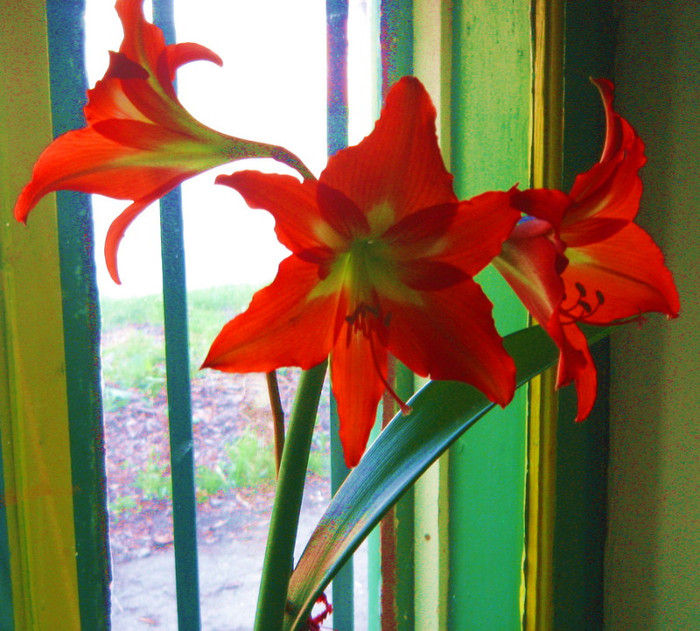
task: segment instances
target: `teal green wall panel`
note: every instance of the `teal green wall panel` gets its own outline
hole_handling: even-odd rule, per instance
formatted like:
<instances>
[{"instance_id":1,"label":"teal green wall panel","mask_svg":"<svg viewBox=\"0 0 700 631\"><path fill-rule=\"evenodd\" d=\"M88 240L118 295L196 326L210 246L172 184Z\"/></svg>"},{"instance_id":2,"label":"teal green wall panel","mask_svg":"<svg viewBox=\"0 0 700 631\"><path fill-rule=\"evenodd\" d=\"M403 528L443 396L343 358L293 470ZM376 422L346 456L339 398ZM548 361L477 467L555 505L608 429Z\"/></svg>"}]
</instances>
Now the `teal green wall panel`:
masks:
<instances>
[{"instance_id":1,"label":"teal green wall panel","mask_svg":"<svg viewBox=\"0 0 700 631\"><path fill-rule=\"evenodd\" d=\"M491 629L516 629L520 627L524 521L527 429L526 418L526 394L518 394L507 410L494 410L459 440L450 451L449 582L448 629L464 631ZM531 83L531 34L529 2L514 0L503 3L471 3L466 1L455 1L453 8L452 113L452 165L458 197L466 198L488 190L506 190L518 183L525 185L529 182ZM492 270L487 270L478 277L495 306L495 318L502 334L527 326L527 315L515 296Z\"/></svg>"}]
</instances>

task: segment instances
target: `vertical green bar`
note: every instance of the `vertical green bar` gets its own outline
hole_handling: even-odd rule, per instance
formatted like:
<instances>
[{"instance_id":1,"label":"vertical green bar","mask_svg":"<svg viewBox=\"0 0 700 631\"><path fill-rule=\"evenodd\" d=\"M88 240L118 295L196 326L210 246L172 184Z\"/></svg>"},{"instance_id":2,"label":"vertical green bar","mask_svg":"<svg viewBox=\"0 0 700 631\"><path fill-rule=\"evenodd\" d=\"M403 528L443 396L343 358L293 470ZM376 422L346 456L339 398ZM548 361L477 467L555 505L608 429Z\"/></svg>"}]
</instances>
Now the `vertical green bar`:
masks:
<instances>
[{"instance_id":1,"label":"vertical green bar","mask_svg":"<svg viewBox=\"0 0 700 631\"><path fill-rule=\"evenodd\" d=\"M463 631L490 629L518 629L521 625L521 592L524 543L524 516L527 430L525 393L520 392L505 411L496 410L459 440L450 451L449 575L448 628ZM464 199L487 190L507 190L518 182L525 186L529 181L531 72L531 46L530 1L510 0L499 3L478 3L456 0L453 7L452 142L451 160L458 197ZM527 326L527 316L519 301L496 274L487 268L478 279L495 305L494 314L502 335Z\"/></svg>"},{"instance_id":2,"label":"vertical green bar","mask_svg":"<svg viewBox=\"0 0 700 631\"><path fill-rule=\"evenodd\" d=\"M380 9L380 40L382 64L382 87L381 93L384 98L387 92L396 81L403 76L413 74L413 0L381 0Z\"/></svg>"},{"instance_id":3,"label":"vertical green bar","mask_svg":"<svg viewBox=\"0 0 700 631\"><path fill-rule=\"evenodd\" d=\"M171 193L161 200L161 233L163 276L163 294L168 404L172 482L173 518L178 624L181 631L197 631L200 627L199 588L196 519L196 505L190 383L189 376L189 356L182 220L180 190Z\"/></svg>"},{"instance_id":4,"label":"vertical green bar","mask_svg":"<svg viewBox=\"0 0 700 631\"><path fill-rule=\"evenodd\" d=\"M334 628L354 630L354 567L353 558L351 557L333 579L332 585L333 623ZM331 424L330 428L331 436L331 494L335 494L350 470L345 466L343 452L339 437L339 424L335 399L331 395Z\"/></svg>"},{"instance_id":5,"label":"vertical green bar","mask_svg":"<svg viewBox=\"0 0 700 631\"><path fill-rule=\"evenodd\" d=\"M368 573L367 578L368 597L367 608L368 613L367 618L367 631L381 631L381 622L380 618L381 604L381 596L380 537L379 528L375 527L367 538ZM370 443L375 440L381 429L380 423L376 423L370 435Z\"/></svg>"},{"instance_id":6,"label":"vertical green bar","mask_svg":"<svg viewBox=\"0 0 700 631\"><path fill-rule=\"evenodd\" d=\"M329 156L347 146L348 138L348 39L347 28L349 7L347 0L326 0L327 53L328 62L327 87L327 151ZM354 630L354 573L352 557L335 576L332 585L333 623L335 628ZM339 440L339 424L335 402L331 396L331 493L335 494L349 472L345 465L342 447Z\"/></svg>"},{"instance_id":7,"label":"vertical green bar","mask_svg":"<svg viewBox=\"0 0 700 631\"><path fill-rule=\"evenodd\" d=\"M182 631L198 631L201 626L200 614L196 514L196 505L190 381L185 261L181 193L179 187L161 200L161 250L163 274L163 295L168 405L172 479L173 517L178 627ZM172 0L153 0L154 22L163 30L167 45L175 42L175 32Z\"/></svg>"},{"instance_id":8,"label":"vertical green bar","mask_svg":"<svg viewBox=\"0 0 700 631\"><path fill-rule=\"evenodd\" d=\"M397 545L397 573L396 604L398 631L412 631L415 627L415 583L414 579L415 565L414 561L415 557L414 520L415 513L414 490L412 486L403 496L396 505L394 510ZM407 400L412 396L416 389L414 375L406 366L397 363L397 383L396 391L402 399Z\"/></svg>"},{"instance_id":9,"label":"vertical green bar","mask_svg":"<svg viewBox=\"0 0 700 631\"><path fill-rule=\"evenodd\" d=\"M70 427L70 441L80 617L83 629L107 629L109 625L110 581L103 424L101 395L99 314L94 259L94 245L91 204L88 195L62 191L57 194L59 249L60 253L68 411ZM49 0L46 4L49 50L53 132L55 136L85 124L80 106L85 102L87 88L84 67L84 0Z\"/></svg>"},{"instance_id":10,"label":"vertical green bar","mask_svg":"<svg viewBox=\"0 0 700 631\"><path fill-rule=\"evenodd\" d=\"M591 348L598 372L598 389L596 405L586 422L575 423L576 397L573 387L568 387L560 393L556 464L556 508L553 549L553 628L575 631L603 628L603 564L606 529L609 365L609 339ZM613 78L615 27L612 3L607 0L589 0L585 3L566 2L565 31L563 188L567 191L577 174L590 168L599 158L604 140L605 121L600 96L589 80L590 76Z\"/></svg>"},{"instance_id":11,"label":"vertical green bar","mask_svg":"<svg viewBox=\"0 0 700 631\"><path fill-rule=\"evenodd\" d=\"M326 0L326 7L328 73L327 80L327 136L328 154L332 155L341 149L347 146L348 138L348 43L347 28L349 7L347 0Z\"/></svg>"}]
</instances>

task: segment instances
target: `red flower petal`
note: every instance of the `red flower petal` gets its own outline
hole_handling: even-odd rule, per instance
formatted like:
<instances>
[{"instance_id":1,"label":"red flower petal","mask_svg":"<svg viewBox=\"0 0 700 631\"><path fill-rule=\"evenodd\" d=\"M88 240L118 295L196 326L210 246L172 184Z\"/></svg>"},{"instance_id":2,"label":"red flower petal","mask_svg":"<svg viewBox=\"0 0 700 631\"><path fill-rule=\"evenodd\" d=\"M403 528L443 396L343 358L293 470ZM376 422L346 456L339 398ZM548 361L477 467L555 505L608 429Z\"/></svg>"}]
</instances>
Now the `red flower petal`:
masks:
<instances>
[{"instance_id":1,"label":"red flower petal","mask_svg":"<svg viewBox=\"0 0 700 631\"><path fill-rule=\"evenodd\" d=\"M138 63L128 58L124 53L119 52L109 51L110 63L104 77L105 80L114 79L136 79L147 80L150 76L149 72L142 66Z\"/></svg>"},{"instance_id":2,"label":"red flower petal","mask_svg":"<svg viewBox=\"0 0 700 631\"><path fill-rule=\"evenodd\" d=\"M495 329L491 314L492 306L478 285L470 279L447 289L422 293L422 305L382 301L382 311L390 314L388 350L413 371L422 376L429 376L434 379L455 380L473 384L499 405L506 405L513 396L515 369L513 361L503 349L502 341Z\"/></svg>"},{"instance_id":3,"label":"red flower petal","mask_svg":"<svg viewBox=\"0 0 700 631\"><path fill-rule=\"evenodd\" d=\"M404 77L389 91L384 109L372 133L357 145L340 151L330 158L327 167L321 176L321 181L345 194L366 214L377 214L375 224L370 216L371 225L386 228L413 212L429 207L457 201L452 188L452 177L445 169L438 145L435 129L435 110L429 96L420 82L412 77Z\"/></svg>"},{"instance_id":4,"label":"red flower petal","mask_svg":"<svg viewBox=\"0 0 700 631\"><path fill-rule=\"evenodd\" d=\"M567 247L576 249L608 239L627 226L630 223L621 219L609 219L594 216L578 222L572 229L562 231L561 235L561 239Z\"/></svg>"},{"instance_id":5,"label":"red flower petal","mask_svg":"<svg viewBox=\"0 0 700 631\"><path fill-rule=\"evenodd\" d=\"M370 332L372 341L359 332L347 330L350 326L346 321L340 331L331 356L331 371L332 387L337 403L337 407L340 424L340 437L347 467L354 467L359 461L363 453L376 418L377 407L385 389L387 362L386 348L382 347L376 339L374 332ZM377 370L382 370L383 382Z\"/></svg>"},{"instance_id":6,"label":"red flower petal","mask_svg":"<svg viewBox=\"0 0 700 631\"><path fill-rule=\"evenodd\" d=\"M585 336L576 325L568 325L563 328L566 340L559 346L562 350L559 359L557 381L558 388L568 384L574 381L577 394L577 412L576 421L584 421L589 415L595 402L597 391L597 372Z\"/></svg>"},{"instance_id":7,"label":"red flower petal","mask_svg":"<svg viewBox=\"0 0 700 631\"><path fill-rule=\"evenodd\" d=\"M516 293L527 309L540 325L548 327L553 314L557 313L564 295L564 284L560 276L560 255L554 243L546 236L530 236L527 231L528 225L539 220L533 220L518 225L514 230L511 238L506 241L499 256L494 259L493 264Z\"/></svg>"},{"instance_id":8,"label":"red flower petal","mask_svg":"<svg viewBox=\"0 0 700 631\"><path fill-rule=\"evenodd\" d=\"M150 152L167 151L173 145L177 143L188 143L191 139L184 135L181 131L160 126L138 120L111 119L97 122L91 126L99 134L123 147ZM167 162L164 157L163 162Z\"/></svg>"},{"instance_id":9,"label":"red flower petal","mask_svg":"<svg viewBox=\"0 0 700 631\"><path fill-rule=\"evenodd\" d=\"M159 28L145 20L142 6L144 0L117 0L115 7L123 25L124 37L120 50L133 60L148 68L154 69L157 65L158 59L165 46L164 36Z\"/></svg>"},{"instance_id":10,"label":"red flower petal","mask_svg":"<svg viewBox=\"0 0 700 631\"><path fill-rule=\"evenodd\" d=\"M134 157L134 150L110 140L89 127L68 132L58 138L42 153L34 167L32 179L22 192L15 206L15 218L23 222L41 197L51 192L65 189L102 194L121 199L140 199L170 180L180 171L164 165L159 168L147 168Z\"/></svg>"},{"instance_id":11,"label":"red flower petal","mask_svg":"<svg viewBox=\"0 0 700 631\"><path fill-rule=\"evenodd\" d=\"M524 191L515 191L512 202L515 208L527 215L533 217L546 221L553 227L558 229L562 222L564 215L571 205L571 200L568 195L559 190L551 189L531 189Z\"/></svg>"},{"instance_id":12,"label":"red flower petal","mask_svg":"<svg viewBox=\"0 0 700 631\"><path fill-rule=\"evenodd\" d=\"M576 382L578 401L577 420L582 420L588 416L595 400L596 392L596 370L585 337L574 323L563 325L560 307L564 293L564 284L558 271L560 254L554 244L545 236L519 238L519 225L506 243L500 256L493 261L495 266L514 290L535 320L545 329L560 349L557 383L558 388L572 382Z\"/></svg>"},{"instance_id":13,"label":"red flower petal","mask_svg":"<svg viewBox=\"0 0 700 631\"><path fill-rule=\"evenodd\" d=\"M643 313L652 311L664 313L671 317L677 316L680 308L679 298L671 273L665 265L662 252L647 233L635 224L631 223L608 239L582 247L565 251L571 262L563 274L568 297L563 306L570 310L574 308L573 302L578 298L576 284L583 286L589 295L593 312L589 315L581 313L580 320L594 324L608 324L620 319L638 316ZM602 292L603 303L595 298L596 292Z\"/></svg>"},{"instance_id":14,"label":"red flower petal","mask_svg":"<svg viewBox=\"0 0 700 631\"><path fill-rule=\"evenodd\" d=\"M172 73L170 77L170 81L174 80L174 71L181 66L196 61L209 61L219 66L223 66L223 61L220 56L205 46L196 43L188 42L169 45L165 48L167 55L168 66Z\"/></svg>"},{"instance_id":15,"label":"red flower petal","mask_svg":"<svg viewBox=\"0 0 700 631\"><path fill-rule=\"evenodd\" d=\"M316 266L302 261L296 257L292 256L281 262L277 276L272 284L256 293L248 309L225 325L215 340L202 366L229 372L268 372L282 366L298 366L304 369L309 369L324 360L330 352L333 340L339 297L338 292L309 297L319 282Z\"/></svg>"},{"instance_id":16,"label":"red flower petal","mask_svg":"<svg viewBox=\"0 0 700 631\"><path fill-rule=\"evenodd\" d=\"M159 57L158 77L161 84L166 89L172 89L172 84L175 79L176 70L183 65L196 61L209 61L219 66L223 66L223 60L217 54L206 47L199 44L186 42L182 43L172 44L165 47L165 56ZM162 66L165 61L165 67Z\"/></svg>"},{"instance_id":17,"label":"red flower petal","mask_svg":"<svg viewBox=\"0 0 700 631\"><path fill-rule=\"evenodd\" d=\"M251 208L268 210L276 220L275 230L279 242L296 254L306 250L313 251L320 247L325 248L326 244L318 238L317 229L323 222L317 203L317 190L318 182L309 180L301 182L293 176L261 173L256 171L242 171L229 175L218 175L215 183L229 186L240 193Z\"/></svg>"},{"instance_id":18,"label":"red flower petal","mask_svg":"<svg viewBox=\"0 0 700 631\"><path fill-rule=\"evenodd\" d=\"M594 165L588 172L577 176L569 196L574 202L567 211L562 224L562 239L566 234L570 242L573 236L569 233L579 229L585 219L593 217L628 221L633 221L637 214L642 191L642 183L638 173L646 161L643 144L639 141L631 150L619 153L614 160Z\"/></svg>"},{"instance_id":19,"label":"red flower petal","mask_svg":"<svg viewBox=\"0 0 700 631\"><path fill-rule=\"evenodd\" d=\"M343 240L347 240L369 234L370 228L366 217L356 204L342 193L324 184L323 182L319 182L317 188L317 204L323 219Z\"/></svg>"},{"instance_id":20,"label":"red flower petal","mask_svg":"<svg viewBox=\"0 0 700 631\"><path fill-rule=\"evenodd\" d=\"M500 252L502 245L509 235L521 214L511 205L512 193L502 192L488 192L468 200L460 202L456 216L444 240L444 249L435 254L436 258L461 268L469 275L473 277L487 265Z\"/></svg>"},{"instance_id":21,"label":"red flower petal","mask_svg":"<svg viewBox=\"0 0 700 631\"><path fill-rule=\"evenodd\" d=\"M90 125L102 120L119 119L141 120L145 122L152 122L140 112L130 100L125 97L120 81L116 80L102 79L96 83L95 87L87 92L88 101L84 109L86 121Z\"/></svg>"},{"instance_id":22,"label":"red flower petal","mask_svg":"<svg viewBox=\"0 0 700 631\"><path fill-rule=\"evenodd\" d=\"M633 220L638 211L642 187L638 172L645 163L644 144L628 121L613 110L613 97L614 89L611 81L600 79L592 82L598 87L604 104L606 119L606 139L600 162L592 167L588 172L577 176L569 195L575 202L567 212L564 223L563 230L583 228L579 224L584 219L595 216L599 218ZM567 238L562 234L567 242L573 240L570 234Z\"/></svg>"},{"instance_id":23,"label":"red flower petal","mask_svg":"<svg viewBox=\"0 0 700 631\"><path fill-rule=\"evenodd\" d=\"M603 78L599 78L590 80L598 89L602 99L605 111L606 121L606 136L600 162L603 163L612 159L614 155L621 151L629 150L639 139L636 133L628 121L618 114L614 109L614 86L611 81Z\"/></svg>"},{"instance_id":24,"label":"red flower petal","mask_svg":"<svg viewBox=\"0 0 700 631\"><path fill-rule=\"evenodd\" d=\"M128 207L112 222L106 235L104 251L106 264L109 274L115 283L121 284L118 270L117 259L118 247L124 235L126 230L136 217L151 204L175 188L187 175L177 174L149 195L133 203Z\"/></svg>"},{"instance_id":25,"label":"red flower petal","mask_svg":"<svg viewBox=\"0 0 700 631\"><path fill-rule=\"evenodd\" d=\"M463 270L453 265L437 260L424 258L405 262L397 269L397 273L402 283L412 289L420 291L430 291L444 289L451 287L470 278Z\"/></svg>"},{"instance_id":26,"label":"red flower petal","mask_svg":"<svg viewBox=\"0 0 700 631\"><path fill-rule=\"evenodd\" d=\"M381 236L381 240L390 245L394 245L401 258L411 258L417 254L422 255L430 248L435 245L437 241L443 237L453 223L459 209L459 203L448 203L421 209L405 217L388 228Z\"/></svg>"}]
</instances>

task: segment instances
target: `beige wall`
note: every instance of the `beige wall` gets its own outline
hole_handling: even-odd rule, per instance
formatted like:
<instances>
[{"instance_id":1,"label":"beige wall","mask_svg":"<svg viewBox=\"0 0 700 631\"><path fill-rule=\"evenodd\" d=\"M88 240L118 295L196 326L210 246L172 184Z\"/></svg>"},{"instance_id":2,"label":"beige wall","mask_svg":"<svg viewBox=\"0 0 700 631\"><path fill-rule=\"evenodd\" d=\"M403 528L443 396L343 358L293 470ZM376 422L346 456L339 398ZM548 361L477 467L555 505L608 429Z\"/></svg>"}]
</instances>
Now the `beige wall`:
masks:
<instances>
[{"instance_id":1,"label":"beige wall","mask_svg":"<svg viewBox=\"0 0 700 631\"><path fill-rule=\"evenodd\" d=\"M620 19L618 39L616 77L619 110L635 125L647 145L648 165L642 170L645 188L639 220L664 250L681 294L682 317L670 322L653 315L641 329L631 326L616 332L613 338L613 369L608 543L606 557L606 628L617 630L700 630L700 478L699 455L700 413L698 279L700 180L700 3L696 0L621 0L616 5Z\"/></svg>"}]
</instances>

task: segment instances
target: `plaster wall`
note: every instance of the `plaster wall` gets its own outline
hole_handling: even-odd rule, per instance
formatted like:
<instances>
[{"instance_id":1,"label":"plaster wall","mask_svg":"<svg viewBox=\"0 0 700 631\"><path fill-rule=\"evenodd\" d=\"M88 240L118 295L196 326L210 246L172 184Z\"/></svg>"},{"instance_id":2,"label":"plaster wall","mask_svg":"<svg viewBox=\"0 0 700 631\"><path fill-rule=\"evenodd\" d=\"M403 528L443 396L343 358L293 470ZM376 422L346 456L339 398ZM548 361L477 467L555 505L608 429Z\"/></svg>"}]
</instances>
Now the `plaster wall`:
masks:
<instances>
[{"instance_id":1,"label":"plaster wall","mask_svg":"<svg viewBox=\"0 0 700 631\"><path fill-rule=\"evenodd\" d=\"M638 220L666 253L667 263L674 274L681 297L681 317L671 322L652 315L643 327L625 326L613 335L611 410L611 447L609 469L609 517L605 572L605 627L611 630L650 629L666 631L700 629L700 598L697 585L700 572L700 470L698 445L700 414L698 276L700 233L698 221L700 158L700 3L696 0L621 0L615 5L619 20L616 60L617 107L632 122L646 143L648 162L642 173L645 188Z\"/></svg>"}]
</instances>

